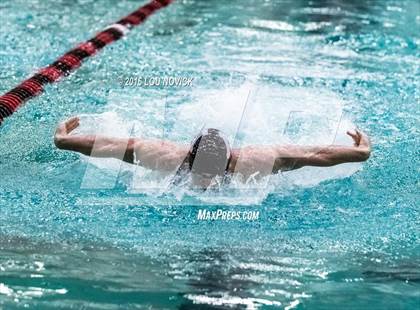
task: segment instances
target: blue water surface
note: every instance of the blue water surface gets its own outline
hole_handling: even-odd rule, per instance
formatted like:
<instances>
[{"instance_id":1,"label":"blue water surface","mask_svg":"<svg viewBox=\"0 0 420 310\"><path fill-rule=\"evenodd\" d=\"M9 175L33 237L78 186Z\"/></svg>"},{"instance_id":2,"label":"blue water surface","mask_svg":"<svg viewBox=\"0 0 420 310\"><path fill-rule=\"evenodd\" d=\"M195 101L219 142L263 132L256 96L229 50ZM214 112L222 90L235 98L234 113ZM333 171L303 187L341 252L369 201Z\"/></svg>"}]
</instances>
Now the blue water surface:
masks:
<instances>
[{"instance_id":1,"label":"blue water surface","mask_svg":"<svg viewBox=\"0 0 420 310\"><path fill-rule=\"evenodd\" d=\"M321 1L294 0L268 1L244 0L180 0L154 16L123 39L105 49L60 83L49 86L43 95L30 101L3 124L0 130L0 308L83 309L418 309L420 303L419 188L419 83L420 5L417 0ZM274 188L256 189L261 198L254 200L239 191L224 201L205 200L190 193L180 196L162 191L163 183L157 183L158 190L132 191L133 173L124 169L113 186L102 186L115 172L114 163L102 162L89 163L85 157L55 149L52 139L57 122L76 114L105 119L108 129L124 135L123 122L136 123L135 133L150 136L166 135L185 143L208 115L191 103L202 100L209 109L221 102L235 111L240 101L224 94L248 84L257 85L261 97L268 97L270 106L250 116L257 125L253 130L255 142L261 142L269 134L264 122L283 109L294 110L289 94L307 108L303 113L322 112L315 101L322 97L323 109L342 109L345 117L371 135L374 151L368 161L347 175L331 170L335 176L304 185L318 176L313 170L299 176L301 184L288 184L287 175L277 177ZM97 31L137 8L143 2L130 0L73 1L5 0L0 3L0 93L5 92L77 44L89 38ZM121 87L121 76L170 76L193 77L192 87ZM259 211L259 219L235 221L201 221L196 218L199 210ZM90 185L82 186L88 169L94 172ZM208 92L216 93L216 100L205 100ZM310 131L315 140L322 124ZM285 132L274 127L272 138ZM230 113L214 112L222 118ZM274 96L281 89L284 97Z\"/></svg>"}]
</instances>

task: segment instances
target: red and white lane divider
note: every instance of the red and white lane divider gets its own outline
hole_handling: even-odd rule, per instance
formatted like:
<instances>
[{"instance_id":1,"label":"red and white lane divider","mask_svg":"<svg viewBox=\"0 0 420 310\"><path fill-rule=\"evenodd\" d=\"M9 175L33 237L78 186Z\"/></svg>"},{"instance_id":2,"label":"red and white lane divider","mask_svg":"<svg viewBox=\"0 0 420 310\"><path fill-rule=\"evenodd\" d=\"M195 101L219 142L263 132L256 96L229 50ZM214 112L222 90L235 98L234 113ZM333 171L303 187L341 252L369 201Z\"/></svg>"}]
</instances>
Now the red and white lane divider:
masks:
<instances>
[{"instance_id":1,"label":"red and white lane divider","mask_svg":"<svg viewBox=\"0 0 420 310\"><path fill-rule=\"evenodd\" d=\"M153 0L112 25L107 27L93 38L79 45L75 48L66 53L48 66L39 70L37 73L0 97L0 125L6 117L10 116L26 101L38 95L43 91L46 84L52 83L57 81L61 78L70 74L70 72L78 68L85 59L93 55L107 45L119 39L123 36L132 28L142 23L151 15L160 9L172 3L174 0Z\"/></svg>"}]
</instances>

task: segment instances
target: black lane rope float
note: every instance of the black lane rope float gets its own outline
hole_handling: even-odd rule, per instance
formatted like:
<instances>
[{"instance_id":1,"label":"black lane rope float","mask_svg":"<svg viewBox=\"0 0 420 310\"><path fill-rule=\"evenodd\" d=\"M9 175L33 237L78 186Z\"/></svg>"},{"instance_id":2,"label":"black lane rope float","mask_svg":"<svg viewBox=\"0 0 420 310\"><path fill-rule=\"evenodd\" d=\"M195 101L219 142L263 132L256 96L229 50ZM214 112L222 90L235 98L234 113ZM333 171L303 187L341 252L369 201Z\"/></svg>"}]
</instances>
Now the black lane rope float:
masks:
<instances>
[{"instance_id":1,"label":"black lane rope float","mask_svg":"<svg viewBox=\"0 0 420 310\"><path fill-rule=\"evenodd\" d=\"M85 42L80 44L75 48L66 53L51 64L41 69L34 75L0 97L0 126L6 117L10 116L21 106L28 100L42 93L45 85L56 82L61 78L68 75L74 70L80 66L83 60L90 57L107 45L118 40L122 37L132 28L142 23L151 15L160 9L172 3L174 0L152 0L152 1L123 18L114 24L107 27L93 38Z\"/></svg>"}]
</instances>

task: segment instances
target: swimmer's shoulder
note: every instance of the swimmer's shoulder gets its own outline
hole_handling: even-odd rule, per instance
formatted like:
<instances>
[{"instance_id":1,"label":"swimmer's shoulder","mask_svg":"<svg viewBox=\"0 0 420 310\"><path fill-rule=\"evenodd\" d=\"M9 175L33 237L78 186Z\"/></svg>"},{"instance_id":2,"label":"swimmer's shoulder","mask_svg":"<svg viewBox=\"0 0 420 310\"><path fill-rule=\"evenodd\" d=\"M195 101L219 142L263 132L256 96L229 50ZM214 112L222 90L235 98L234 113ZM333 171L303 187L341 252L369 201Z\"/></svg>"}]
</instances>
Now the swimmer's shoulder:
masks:
<instances>
[{"instance_id":1,"label":"swimmer's shoulder","mask_svg":"<svg viewBox=\"0 0 420 310\"><path fill-rule=\"evenodd\" d=\"M135 140L133 148L134 153L137 163L147 168L158 170L171 170L176 169L185 158L188 155L189 147L169 140L153 139L141 139L139 138Z\"/></svg>"},{"instance_id":2,"label":"swimmer's shoulder","mask_svg":"<svg viewBox=\"0 0 420 310\"><path fill-rule=\"evenodd\" d=\"M231 161L229 167L229 172L234 173L239 173L245 176L250 176L258 173L261 177L272 173L273 167L276 161L277 157L277 151L275 147L268 145L250 145L246 146L232 150L232 156Z\"/></svg>"},{"instance_id":3,"label":"swimmer's shoulder","mask_svg":"<svg viewBox=\"0 0 420 310\"><path fill-rule=\"evenodd\" d=\"M176 152L181 151L188 151L188 147L184 145L168 140L160 139L159 139L137 138L134 141L134 149L140 151L148 150L161 151L171 151L171 150Z\"/></svg>"}]
</instances>

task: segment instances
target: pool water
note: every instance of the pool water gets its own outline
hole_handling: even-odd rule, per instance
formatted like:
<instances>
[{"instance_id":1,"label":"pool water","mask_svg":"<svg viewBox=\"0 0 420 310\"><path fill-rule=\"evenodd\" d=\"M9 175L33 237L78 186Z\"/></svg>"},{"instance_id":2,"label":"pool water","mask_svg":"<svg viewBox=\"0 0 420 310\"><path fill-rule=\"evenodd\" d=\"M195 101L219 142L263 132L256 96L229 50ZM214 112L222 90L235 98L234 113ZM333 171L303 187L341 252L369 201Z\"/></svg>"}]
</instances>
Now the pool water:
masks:
<instances>
[{"instance_id":1,"label":"pool water","mask_svg":"<svg viewBox=\"0 0 420 310\"><path fill-rule=\"evenodd\" d=\"M49 86L43 95L34 99L5 121L0 130L0 308L94 309L417 309L420 303L419 186L419 85L420 3L416 0L325 1L263 1L249 0L217 1L179 0L115 43L109 46L60 83ZM168 190L167 180L143 170L119 164L112 160L93 160L54 148L52 136L58 122L77 113L83 122L78 132L99 132L121 136L132 135L169 138L186 144L204 124L222 128L235 145L278 143L314 144L351 143L344 130L358 126L372 137L373 154L367 163L291 172L245 185L239 181L210 194L196 193L184 187ZM142 1L75 1L5 0L0 3L0 92L4 92L108 24L136 9ZM181 87L123 86L120 80L132 77L193 77L192 86ZM196 219L199 210L259 211L259 219L235 221Z\"/></svg>"}]
</instances>

